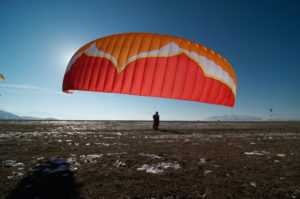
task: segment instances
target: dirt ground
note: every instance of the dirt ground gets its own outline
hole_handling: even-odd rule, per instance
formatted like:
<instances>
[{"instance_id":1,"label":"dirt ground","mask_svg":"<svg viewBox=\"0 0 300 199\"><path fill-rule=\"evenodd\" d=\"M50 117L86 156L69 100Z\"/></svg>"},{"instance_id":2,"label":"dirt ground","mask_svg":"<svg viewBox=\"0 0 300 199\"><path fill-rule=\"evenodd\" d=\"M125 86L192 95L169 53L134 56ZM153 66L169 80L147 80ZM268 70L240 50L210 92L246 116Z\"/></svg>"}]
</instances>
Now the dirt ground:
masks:
<instances>
[{"instance_id":1,"label":"dirt ground","mask_svg":"<svg viewBox=\"0 0 300 199\"><path fill-rule=\"evenodd\" d=\"M161 122L160 131L152 131L152 122L112 121L0 121L0 198L148 198L211 198L215 199L230 198L300 198L300 122Z\"/></svg>"}]
</instances>

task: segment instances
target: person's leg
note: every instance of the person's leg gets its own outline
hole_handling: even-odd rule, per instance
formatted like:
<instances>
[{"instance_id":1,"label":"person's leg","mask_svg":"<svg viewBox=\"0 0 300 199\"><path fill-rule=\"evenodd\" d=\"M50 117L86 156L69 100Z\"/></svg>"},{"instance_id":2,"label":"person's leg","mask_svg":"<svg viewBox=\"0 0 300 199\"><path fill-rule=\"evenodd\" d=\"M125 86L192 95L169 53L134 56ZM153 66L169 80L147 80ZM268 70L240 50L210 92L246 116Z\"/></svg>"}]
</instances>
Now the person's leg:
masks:
<instances>
[{"instance_id":1,"label":"person's leg","mask_svg":"<svg viewBox=\"0 0 300 199\"><path fill-rule=\"evenodd\" d=\"M155 126L155 130L158 130L158 124L156 122Z\"/></svg>"}]
</instances>

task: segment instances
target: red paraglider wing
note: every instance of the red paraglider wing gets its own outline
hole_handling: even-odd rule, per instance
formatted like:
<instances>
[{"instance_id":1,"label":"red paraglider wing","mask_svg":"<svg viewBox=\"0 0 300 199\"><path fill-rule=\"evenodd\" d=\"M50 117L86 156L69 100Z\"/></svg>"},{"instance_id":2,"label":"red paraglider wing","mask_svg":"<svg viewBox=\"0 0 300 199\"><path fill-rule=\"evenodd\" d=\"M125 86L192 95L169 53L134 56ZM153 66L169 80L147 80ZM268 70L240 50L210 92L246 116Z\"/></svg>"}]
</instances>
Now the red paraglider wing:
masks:
<instances>
[{"instance_id":1,"label":"red paraglider wing","mask_svg":"<svg viewBox=\"0 0 300 199\"><path fill-rule=\"evenodd\" d=\"M236 92L236 79L233 70L226 60L216 53L203 46L187 40L175 37L165 35L145 33L128 33L126 34L114 35L98 39L87 44L77 51L70 61L65 74L63 84L63 91L70 92L73 90L80 90L138 95L196 101L224 105L232 107L234 105Z\"/></svg>"}]
</instances>

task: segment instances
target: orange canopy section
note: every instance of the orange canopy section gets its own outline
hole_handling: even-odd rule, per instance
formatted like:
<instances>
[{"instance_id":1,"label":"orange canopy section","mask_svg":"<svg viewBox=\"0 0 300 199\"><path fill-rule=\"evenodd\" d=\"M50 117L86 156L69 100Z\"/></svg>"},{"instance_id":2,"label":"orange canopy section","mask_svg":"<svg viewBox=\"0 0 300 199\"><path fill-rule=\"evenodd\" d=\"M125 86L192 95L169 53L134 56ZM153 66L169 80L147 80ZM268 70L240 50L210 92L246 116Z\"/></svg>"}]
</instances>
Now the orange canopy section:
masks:
<instances>
[{"instance_id":1,"label":"orange canopy section","mask_svg":"<svg viewBox=\"0 0 300 199\"><path fill-rule=\"evenodd\" d=\"M223 105L233 107L235 100L237 84L234 72L230 64L218 54L211 50L199 44L180 38L166 35L146 33L126 33L124 34L112 35L95 40L85 45L74 54L67 67L63 83L63 91L69 93L75 90L79 90L127 94L167 98L195 101Z\"/></svg>"}]
</instances>

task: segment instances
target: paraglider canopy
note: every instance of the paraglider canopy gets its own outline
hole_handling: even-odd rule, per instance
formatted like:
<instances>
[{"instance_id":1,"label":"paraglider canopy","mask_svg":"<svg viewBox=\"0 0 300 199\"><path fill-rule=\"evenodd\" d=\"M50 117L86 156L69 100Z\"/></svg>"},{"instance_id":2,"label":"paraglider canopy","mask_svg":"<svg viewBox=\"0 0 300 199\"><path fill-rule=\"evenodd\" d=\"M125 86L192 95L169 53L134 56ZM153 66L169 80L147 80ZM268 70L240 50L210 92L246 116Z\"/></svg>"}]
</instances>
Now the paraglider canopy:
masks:
<instances>
[{"instance_id":1,"label":"paraglider canopy","mask_svg":"<svg viewBox=\"0 0 300 199\"><path fill-rule=\"evenodd\" d=\"M75 90L79 90L103 92L127 94L195 101L222 105L233 107L235 100L237 85L235 74L231 66L225 59L215 52L197 43L181 38L166 35L147 33L126 33L124 34L112 35L94 40L80 48L72 57L67 67L63 82L63 91L67 93L71 93Z\"/></svg>"}]
</instances>

